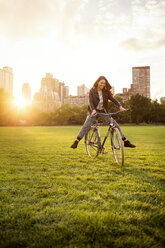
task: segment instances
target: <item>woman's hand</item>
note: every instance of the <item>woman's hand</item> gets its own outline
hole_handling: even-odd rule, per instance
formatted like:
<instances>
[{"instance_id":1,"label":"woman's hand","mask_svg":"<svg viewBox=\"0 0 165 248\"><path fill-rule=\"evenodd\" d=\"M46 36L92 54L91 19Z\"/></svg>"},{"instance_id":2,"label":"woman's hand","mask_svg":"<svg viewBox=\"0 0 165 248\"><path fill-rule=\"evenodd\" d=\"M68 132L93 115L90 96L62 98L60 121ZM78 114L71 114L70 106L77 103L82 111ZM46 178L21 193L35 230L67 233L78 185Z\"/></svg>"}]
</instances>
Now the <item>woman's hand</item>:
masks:
<instances>
[{"instance_id":1,"label":"woman's hand","mask_svg":"<svg viewBox=\"0 0 165 248\"><path fill-rule=\"evenodd\" d=\"M129 109L126 109L121 106L118 108L123 111L127 111Z\"/></svg>"},{"instance_id":2,"label":"woman's hand","mask_svg":"<svg viewBox=\"0 0 165 248\"><path fill-rule=\"evenodd\" d=\"M94 109L91 114L93 116L96 114L96 110Z\"/></svg>"}]
</instances>

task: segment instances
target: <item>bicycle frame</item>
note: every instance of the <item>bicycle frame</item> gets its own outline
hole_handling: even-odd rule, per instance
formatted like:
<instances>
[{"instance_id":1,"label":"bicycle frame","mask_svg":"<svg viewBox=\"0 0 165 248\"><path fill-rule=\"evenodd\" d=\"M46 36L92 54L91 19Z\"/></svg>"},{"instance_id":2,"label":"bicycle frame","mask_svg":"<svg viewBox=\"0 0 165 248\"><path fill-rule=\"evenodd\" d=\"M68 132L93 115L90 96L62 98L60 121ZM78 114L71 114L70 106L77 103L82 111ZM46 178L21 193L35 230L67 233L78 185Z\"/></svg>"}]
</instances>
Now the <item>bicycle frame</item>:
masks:
<instances>
[{"instance_id":1,"label":"bicycle frame","mask_svg":"<svg viewBox=\"0 0 165 248\"><path fill-rule=\"evenodd\" d=\"M123 112L123 110L115 113L105 114L107 113L95 113L99 116L102 115L108 116L110 117L109 122L108 129L106 134L102 143L101 142L101 137L99 131L99 126L100 126L104 125L97 120L95 124L91 126L91 127L88 131L85 136L85 144L87 153L89 156L94 158L98 156L99 152L100 153L106 154L108 152L104 152L105 148L104 146L107 139L110 133L111 146L115 160L118 164L123 165L124 165L124 152L123 147L121 134L119 128L114 120L113 121L112 115L114 115L118 113Z\"/></svg>"},{"instance_id":2,"label":"bicycle frame","mask_svg":"<svg viewBox=\"0 0 165 248\"><path fill-rule=\"evenodd\" d=\"M113 124L112 117L112 115L119 114L117 113L123 112L125 111L121 110L119 111L118 111L114 113L107 113L109 114L105 113L96 113L96 115L99 115L110 116L110 123L108 128L107 133L105 136L103 141L101 145L101 138L99 133L99 129L98 132L99 136L100 140L99 139L100 145L100 152L99 150L100 154L104 149L104 145L109 135L110 132L111 136L111 140L113 147L114 145L114 143L112 135L113 129L113 128L117 127ZM96 122L96 129L99 125L100 126L102 125L98 122L97 124Z\"/></svg>"}]
</instances>

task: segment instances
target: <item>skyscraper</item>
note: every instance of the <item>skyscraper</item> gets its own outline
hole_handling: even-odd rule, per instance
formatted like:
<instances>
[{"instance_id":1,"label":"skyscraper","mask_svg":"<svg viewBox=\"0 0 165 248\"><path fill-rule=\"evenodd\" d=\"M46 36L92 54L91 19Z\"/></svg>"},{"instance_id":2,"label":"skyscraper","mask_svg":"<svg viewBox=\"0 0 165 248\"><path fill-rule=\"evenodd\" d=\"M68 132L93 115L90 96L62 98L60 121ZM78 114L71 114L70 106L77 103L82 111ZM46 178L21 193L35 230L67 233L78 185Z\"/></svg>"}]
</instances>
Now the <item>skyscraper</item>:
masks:
<instances>
[{"instance_id":1,"label":"skyscraper","mask_svg":"<svg viewBox=\"0 0 165 248\"><path fill-rule=\"evenodd\" d=\"M129 89L129 93L134 94L139 93L139 94L144 96L150 98L150 66L146 66L142 67L132 67L132 80L131 89Z\"/></svg>"},{"instance_id":2,"label":"skyscraper","mask_svg":"<svg viewBox=\"0 0 165 248\"><path fill-rule=\"evenodd\" d=\"M44 91L54 91L58 93L59 95L59 80L52 77L54 76L50 73L46 73L46 77L44 78L42 78L41 83L41 89Z\"/></svg>"},{"instance_id":3,"label":"skyscraper","mask_svg":"<svg viewBox=\"0 0 165 248\"><path fill-rule=\"evenodd\" d=\"M28 102L30 102L31 98L31 91L30 84L28 83L24 83L22 87L22 95L24 99Z\"/></svg>"},{"instance_id":4,"label":"skyscraper","mask_svg":"<svg viewBox=\"0 0 165 248\"><path fill-rule=\"evenodd\" d=\"M84 85L86 84L82 84L82 85L77 87L77 95L79 96L86 95L89 91L89 89Z\"/></svg>"},{"instance_id":5,"label":"skyscraper","mask_svg":"<svg viewBox=\"0 0 165 248\"><path fill-rule=\"evenodd\" d=\"M59 95L62 105L64 102L64 98L68 97L69 95L69 86L65 86L65 83L64 82L60 82L59 85Z\"/></svg>"},{"instance_id":6,"label":"skyscraper","mask_svg":"<svg viewBox=\"0 0 165 248\"><path fill-rule=\"evenodd\" d=\"M150 66L145 66L143 67L132 67L132 84L131 84L129 89L125 88L123 88L123 93L119 93L115 95L122 97L123 101L129 100L131 96L135 94L139 94L144 96L150 98Z\"/></svg>"},{"instance_id":7,"label":"skyscraper","mask_svg":"<svg viewBox=\"0 0 165 248\"><path fill-rule=\"evenodd\" d=\"M36 93L35 93L33 101L34 106L35 106L39 109L44 112L54 112L56 108L60 107L61 105L61 104L58 93L54 91L44 91L40 89L40 91Z\"/></svg>"},{"instance_id":8,"label":"skyscraper","mask_svg":"<svg viewBox=\"0 0 165 248\"><path fill-rule=\"evenodd\" d=\"M35 93L34 97L33 104L44 112L54 112L56 108L60 107L63 102L63 93L64 83L60 83L58 79L53 78L53 75L50 73L46 73L46 77L42 78L41 83L41 87L39 92L37 93Z\"/></svg>"},{"instance_id":9,"label":"skyscraper","mask_svg":"<svg viewBox=\"0 0 165 248\"><path fill-rule=\"evenodd\" d=\"M5 67L2 68L4 69L0 69L0 88L4 88L5 91L10 93L12 96L13 92L13 71L11 67L9 67L5 66Z\"/></svg>"}]
</instances>

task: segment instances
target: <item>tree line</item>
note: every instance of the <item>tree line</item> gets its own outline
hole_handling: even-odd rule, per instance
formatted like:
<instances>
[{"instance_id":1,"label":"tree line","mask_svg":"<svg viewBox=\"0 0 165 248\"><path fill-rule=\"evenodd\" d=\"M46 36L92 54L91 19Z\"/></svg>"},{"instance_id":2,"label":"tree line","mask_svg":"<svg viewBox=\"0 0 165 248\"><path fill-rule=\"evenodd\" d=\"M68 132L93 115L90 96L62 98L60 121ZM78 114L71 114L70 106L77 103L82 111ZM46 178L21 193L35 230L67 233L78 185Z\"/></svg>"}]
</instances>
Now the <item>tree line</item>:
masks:
<instances>
[{"instance_id":1,"label":"tree line","mask_svg":"<svg viewBox=\"0 0 165 248\"><path fill-rule=\"evenodd\" d=\"M36 108L32 105L27 106L22 109L18 108L14 103L14 98L10 94L6 92L2 89L0 89L0 126L10 126L21 125L21 120L24 120L24 124L29 125L79 125L83 124L87 114L87 105L80 107L76 105L72 106L68 104L64 104L53 112L51 113L46 113ZM128 101L124 102L122 100L120 97L115 97L122 105L124 107L128 109L128 111L119 114L114 117L117 122L122 123L137 123L135 124L144 123L165 123L165 105L159 104L157 100L152 100L138 94L132 96ZM110 102L108 107L110 112L115 112L119 110L117 106L114 105L114 103Z\"/></svg>"}]
</instances>

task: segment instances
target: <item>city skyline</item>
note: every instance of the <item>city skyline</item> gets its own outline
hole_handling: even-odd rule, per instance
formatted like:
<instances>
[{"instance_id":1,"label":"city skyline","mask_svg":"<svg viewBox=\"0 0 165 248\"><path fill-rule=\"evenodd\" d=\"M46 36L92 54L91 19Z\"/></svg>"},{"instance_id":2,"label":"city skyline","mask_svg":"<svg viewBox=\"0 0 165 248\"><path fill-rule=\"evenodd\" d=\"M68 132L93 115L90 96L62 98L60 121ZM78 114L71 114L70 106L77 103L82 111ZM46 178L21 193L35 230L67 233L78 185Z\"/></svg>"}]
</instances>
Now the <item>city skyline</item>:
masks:
<instances>
[{"instance_id":1,"label":"city skyline","mask_svg":"<svg viewBox=\"0 0 165 248\"><path fill-rule=\"evenodd\" d=\"M130 90L128 87L128 89L124 87L122 93L116 93L113 84L112 86L114 95L122 97L124 101L129 99L131 95L139 93L139 94L147 97L150 98L150 66L144 66L146 67L141 66L143 67L132 67L132 82L130 85ZM64 82L60 82L57 78L54 78L52 73L46 73L46 77L41 78L41 87L38 92L44 92L43 98L44 97L45 99L45 93L49 91L53 91L58 93L61 104L68 101L64 101L65 96L66 97L72 97L73 95L73 102L75 102L75 96L83 96L88 94L90 89L91 88L87 88L85 84L79 85L77 87L77 94L75 95L69 94L69 86L65 85L65 83ZM15 102L18 106L22 107L33 102L36 94L41 94L37 92L34 92L34 94L31 99L31 85L28 83L23 83L22 86L22 91L21 96L18 97L20 98L15 98ZM13 90L13 69L10 67L6 67L6 66L2 68L4 69L0 69L1 74L0 87L1 89L1 84L4 84L4 90L9 84L9 79L7 74L6 82L2 80L4 76L3 77L3 73L8 73L12 72L12 82L10 82L10 84ZM81 102L83 102L82 100L81 98ZM86 98L85 101L86 103Z\"/></svg>"},{"instance_id":2,"label":"city skyline","mask_svg":"<svg viewBox=\"0 0 165 248\"><path fill-rule=\"evenodd\" d=\"M165 93L165 85L164 81L165 75L164 69L165 65L164 59L165 51L165 33L164 26L165 0L128 0L124 1L98 0L70 0L66 1L60 0L39 0L28 1L20 0L10 1L0 0L0 69L4 66L9 66L13 68L14 78L14 96L17 97L21 94L21 89L23 82L29 82L31 85L32 95L39 90L41 79L47 71L51 73L61 81L63 81L69 86L72 95L76 95L77 86L85 84L89 89L100 75L104 75L115 88L115 93L120 93L124 87L128 88L132 81L132 67L149 65L151 69L151 98L159 100Z\"/></svg>"}]
</instances>

